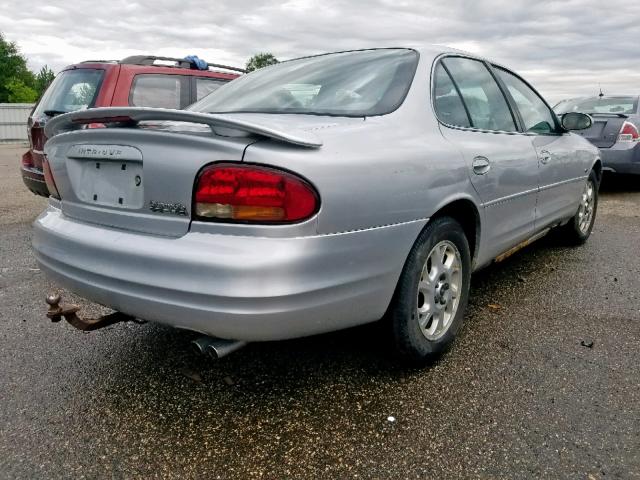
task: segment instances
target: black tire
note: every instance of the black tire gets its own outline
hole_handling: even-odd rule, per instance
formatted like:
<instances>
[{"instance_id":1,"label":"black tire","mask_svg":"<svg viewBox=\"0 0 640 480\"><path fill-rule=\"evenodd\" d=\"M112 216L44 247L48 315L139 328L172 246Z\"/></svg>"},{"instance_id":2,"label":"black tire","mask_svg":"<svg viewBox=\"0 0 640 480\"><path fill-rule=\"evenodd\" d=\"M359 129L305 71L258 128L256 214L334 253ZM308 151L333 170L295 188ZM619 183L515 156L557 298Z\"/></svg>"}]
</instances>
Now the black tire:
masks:
<instances>
[{"instance_id":1,"label":"black tire","mask_svg":"<svg viewBox=\"0 0 640 480\"><path fill-rule=\"evenodd\" d=\"M416 365L422 365L448 349L462 323L468 300L471 271L471 263L469 245L465 234L459 223L450 217L440 217L431 221L419 236L410 252L399 280L387 316L391 329L395 352L404 362ZM420 298L424 299L418 289L425 264L436 246L442 247L442 242L453 244L457 249L461 270L460 277L456 277L458 288L458 303L454 313L449 316L448 326L439 338L429 339L420 326L420 319L428 316L420 317L418 310ZM433 308L442 308L435 299Z\"/></svg>"},{"instance_id":2,"label":"black tire","mask_svg":"<svg viewBox=\"0 0 640 480\"><path fill-rule=\"evenodd\" d=\"M581 203L579 208L575 215L569 221L569 222L560 229L560 237L562 241L569 245L581 245L585 243L591 234L595 222L598 204L599 181L595 171L592 170L585 185L585 190L590 184L593 189L593 201L589 223L587 228L581 228L582 217L584 214L583 200L587 190L581 194Z\"/></svg>"}]
</instances>

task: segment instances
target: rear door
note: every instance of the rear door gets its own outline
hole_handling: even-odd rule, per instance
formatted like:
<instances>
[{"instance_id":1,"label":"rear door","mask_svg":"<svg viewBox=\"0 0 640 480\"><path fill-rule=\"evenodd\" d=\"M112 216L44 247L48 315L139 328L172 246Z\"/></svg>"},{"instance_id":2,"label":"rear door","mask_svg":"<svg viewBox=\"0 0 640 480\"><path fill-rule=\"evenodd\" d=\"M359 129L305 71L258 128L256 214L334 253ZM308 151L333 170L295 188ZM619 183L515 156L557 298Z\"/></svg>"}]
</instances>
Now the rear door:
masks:
<instances>
[{"instance_id":1,"label":"rear door","mask_svg":"<svg viewBox=\"0 0 640 480\"><path fill-rule=\"evenodd\" d=\"M531 236L534 228L536 201L538 185L538 163L530 138L519 133L514 116L502 92L487 65L483 61L457 56L450 56L438 61L434 71L434 106L441 125L442 134L461 150L467 164L470 178L483 203L484 209L483 240L483 254L490 258L495 257Z\"/></svg>"},{"instance_id":2,"label":"rear door","mask_svg":"<svg viewBox=\"0 0 640 480\"><path fill-rule=\"evenodd\" d=\"M539 160L539 178L540 190L538 196L536 223L536 231L574 214L583 188L590 155L582 155L580 144L584 142L573 135L562 130L553 111L536 91L522 79L511 72L500 67L493 67L498 77L503 83L506 91L516 106L524 132L534 147Z\"/></svg>"}]
</instances>

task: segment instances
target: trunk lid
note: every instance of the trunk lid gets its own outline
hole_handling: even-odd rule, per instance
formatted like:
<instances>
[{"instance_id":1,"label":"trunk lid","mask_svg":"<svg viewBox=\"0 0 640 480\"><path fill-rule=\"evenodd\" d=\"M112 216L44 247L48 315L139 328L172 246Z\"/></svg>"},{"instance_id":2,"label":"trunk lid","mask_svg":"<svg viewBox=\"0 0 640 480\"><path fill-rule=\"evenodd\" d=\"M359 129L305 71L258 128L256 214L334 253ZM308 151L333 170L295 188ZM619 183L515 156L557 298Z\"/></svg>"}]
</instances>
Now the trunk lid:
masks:
<instances>
[{"instance_id":1,"label":"trunk lid","mask_svg":"<svg viewBox=\"0 0 640 480\"><path fill-rule=\"evenodd\" d=\"M616 143L618 135L627 116L622 114L590 114L593 119L593 124L589 129L573 132L582 136L593 144L599 148L609 148Z\"/></svg>"},{"instance_id":2,"label":"trunk lid","mask_svg":"<svg viewBox=\"0 0 640 480\"><path fill-rule=\"evenodd\" d=\"M203 166L216 161L240 161L245 147L252 141L248 138L215 139L131 129L102 129L77 132L52 138L46 145L46 155L59 193L63 212L70 217L84 221L127 230L179 238L188 231L191 217L193 187L197 174Z\"/></svg>"},{"instance_id":3,"label":"trunk lid","mask_svg":"<svg viewBox=\"0 0 640 480\"><path fill-rule=\"evenodd\" d=\"M292 144L306 147L322 144L312 132L268 125L267 119L257 122L249 117L217 116L180 111L156 109L108 108L73 113L56 117L48 122L45 131L50 139L45 146L45 151L61 201L62 210L66 215L83 221L127 230L174 237L183 236L189 229L192 213L192 199L195 180L202 167L217 161L241 161L246 147L261 137L268 137ZM89 123L104 123L112 128L83 128Z\"/></svg>"}]
</instances>

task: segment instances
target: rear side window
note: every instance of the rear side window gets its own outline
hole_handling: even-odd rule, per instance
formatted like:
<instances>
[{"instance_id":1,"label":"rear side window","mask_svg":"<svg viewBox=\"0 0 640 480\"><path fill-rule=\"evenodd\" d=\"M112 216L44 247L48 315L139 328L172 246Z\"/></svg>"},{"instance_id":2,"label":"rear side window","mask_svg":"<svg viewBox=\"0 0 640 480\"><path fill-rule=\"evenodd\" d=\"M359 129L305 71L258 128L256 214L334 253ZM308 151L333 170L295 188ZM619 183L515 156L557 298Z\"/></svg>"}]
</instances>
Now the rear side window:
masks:
<instances>
[{"instance_id":1,"label":"rear side window","mask_svg":"<svg viewBox=\"0 0 640 480\"><path fill-rule=\"evenodd\" d=\"M443 66L439 63L436 67L434 74L434 106L439 120L446 124L456 126L467 127L471 126L467 113L460 97L451 79Z\"/></svg>"},{"instance_id":2,"label":"rear side window","mask_svg":"<svg viewBox=\"0 0 640 480\"><path fill-rule=\"evenodd\" d=\"M51 84L42 97L34 113L34 117L40 117L44 114L49 116L59 114L90 108L94 106L104 74L104 70L100 69L82 69L67 70L60 73Z\"/></svg>"},{"instance_id":3,"label":"rear side window","mask_svg":"<svg viewBox=\"0 0 640 480\"><path fill-rule=\"evenodd\" d=\"M188 99L188 86L187 79L183 76L175 75L141 74L135 76L130 96L130 104L139 107L148 107L178 109L183 108L187 102L183 101L186 95Z\"/></svg>"},{"instance_id":4,"label":"rear side window","mask_svg":"<svg viewBox=\"0 0 640 480\"><path fill-rule=\"evenodd\" d=\"M516 125L505 98L490 72L482 62L468 58L456 57L448 57L442 60L459 90L471 118L472 127L485 130L504 131L511 132L516 130Z\"/></svg>"},{"instance_id":5,"label":"rear side window","mask_svg":"<svg viewBox=\"0 0 640 480\"><path fill-rule=\"evenodd\" d=\"M517 106L523 121L525 131L534 133L547 134L556 132L556 125L555 118L550 109L540 97L524 82L514 75L500 68L494 68L507 88Z\"/></svg>"},{"instance_id":6,"label":"rear side window","mask_svg":"<svg viewBox=\"0 0 640 480\"><path fill-rule=\"evenodd\" d=\"M208 78L196 77L196 100L198 101L209 94L216 90L226 82L224 80Z\"/></svg>"}]
</instances>

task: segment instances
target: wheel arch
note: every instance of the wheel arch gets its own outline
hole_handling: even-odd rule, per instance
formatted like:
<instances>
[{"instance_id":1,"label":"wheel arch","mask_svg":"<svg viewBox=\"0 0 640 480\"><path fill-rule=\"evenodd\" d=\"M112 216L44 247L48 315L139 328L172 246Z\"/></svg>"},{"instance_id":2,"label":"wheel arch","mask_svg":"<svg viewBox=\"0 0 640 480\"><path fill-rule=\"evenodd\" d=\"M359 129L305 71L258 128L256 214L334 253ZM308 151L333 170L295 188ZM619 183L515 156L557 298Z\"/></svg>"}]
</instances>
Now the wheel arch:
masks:
<instances>
[{"instance_id":1,"label":"wheel arch","mask_svg":"<svg viewBox=\"0 0 640 480\"><path fill-rule=\"evenodd\" d=\"M596 175L598 182L599 186L601 184L602 180L603 170L602 163L600 158L597 158L592 167L592 171L594 171Z\"/></svg>"},{"instance_id":2,"label":"wheel arch","mask_svg":"<svg viewBox=\"0 0 640 480\"><path fill-rule=\"evenodd\" d=\"M481 231L481 221L479 209L475 203L469 198L459 198L450 201L439 207L431 217L429 223L435 219L447 216L452 218L457 221L461 225L469 243L469 247L471 255L471 259L472 269L475 264L480 245Z\"/></svg>"},{"instance_id":3,"label":"wheel arch","mask_svg":"<svg viewBox=\"0 0 640 480\"><path fill-rule=\"evenodd\" d=\"M415 238L396 281L396 285L390 299L384 317L387 317L394 298L398 295L399 279L406 268L407 262L411 253L422 233L436 219L444 217L450 217L457 221L461 225L469 244L471 264L471 271L474 271L480 245L481 221L480 212L478 206L471 198L465 197L459 197L445 200L440 206L438 206Z\"/></svg>"}]
</instances>

